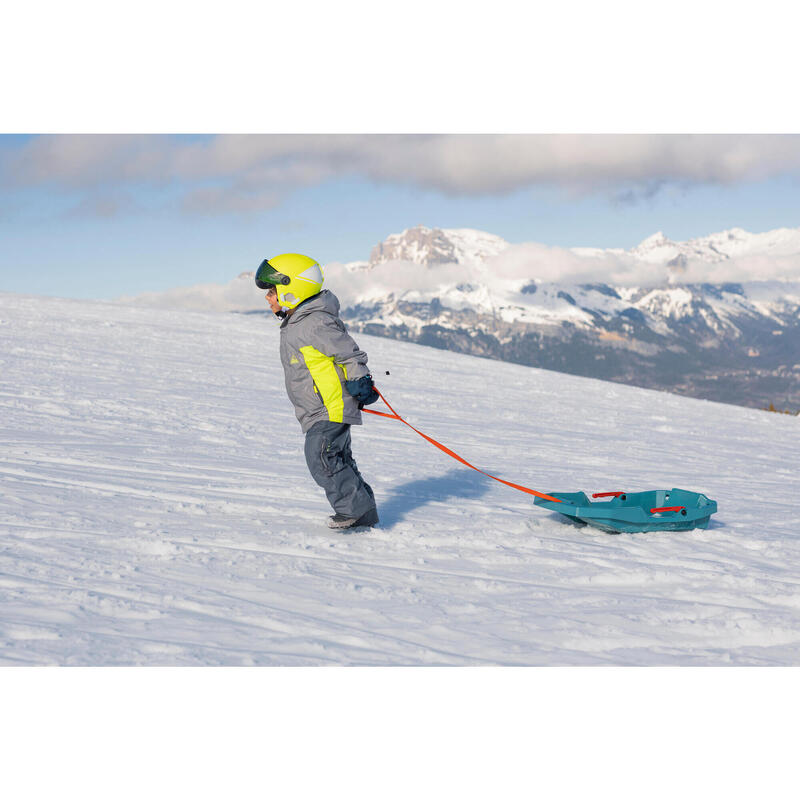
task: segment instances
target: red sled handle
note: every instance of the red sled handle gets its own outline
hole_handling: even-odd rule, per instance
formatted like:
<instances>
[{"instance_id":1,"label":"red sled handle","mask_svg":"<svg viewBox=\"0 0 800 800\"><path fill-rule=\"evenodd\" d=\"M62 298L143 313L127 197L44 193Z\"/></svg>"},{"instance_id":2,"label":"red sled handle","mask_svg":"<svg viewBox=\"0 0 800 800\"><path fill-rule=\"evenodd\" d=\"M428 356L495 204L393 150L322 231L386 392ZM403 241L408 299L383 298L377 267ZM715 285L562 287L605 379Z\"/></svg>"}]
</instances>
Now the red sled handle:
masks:
<instances>
[{"instance_id":1,"label":"red sled handle","mask_svg":"<svg viewBox=\"0 0 800 800\"><path fill-rule=\"evenodd\" d=\"M625 493L617 490L616 492L608 492L596 493L592 494L592 498L615 497L619 497Z\"/></svg>"},{"instance_id":2,"label":"red sled handle","mask_svg":"<svg viewBox=\"0 0 800 800\"><path fill-rule=\"evenodd\" d=\"M658 507L650 509L650 513L671 512L669 511L676 512L685 510L685 506L673 506L671 507Z\"/></svg>"}]
</instances>

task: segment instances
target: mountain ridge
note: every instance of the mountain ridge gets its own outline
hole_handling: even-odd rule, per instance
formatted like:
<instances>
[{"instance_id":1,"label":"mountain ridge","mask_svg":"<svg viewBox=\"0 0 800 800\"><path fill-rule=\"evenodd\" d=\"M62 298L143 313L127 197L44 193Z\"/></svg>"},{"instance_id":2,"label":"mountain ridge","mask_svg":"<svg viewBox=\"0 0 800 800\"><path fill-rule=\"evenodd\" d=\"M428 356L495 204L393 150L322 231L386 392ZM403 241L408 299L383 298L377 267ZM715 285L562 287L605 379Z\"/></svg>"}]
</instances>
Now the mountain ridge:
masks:
<instances>
[{"instance_id":1,"label":"mountain ridge","mask_svg":"<svg viewBox=\"0 0 800 800\"><path fill-rule=\"evenodd\" d=\"M735 228L682 242L672 241L660 230L629 250L592 248L552 248L539 244L514 245L495 235L472 229L439 229L419 225L390 236L372 250L370 260L326 265L326 282L340 298L344 318L352 330L487 357L760 408L772 402L783 407L800 407L800 229L782 228L755 235ZM252 285L253 272L245 271L224 287L204 285L149 296L156 305L245 312L264 311L263 297ZM736 264L738 259L758 259L783 258L784 277L767 280L697 280L705 269ZM620 274L644 280L626 282L609 279ZM561 267L565 279L554 280ZM148 302L144 295L132 302Z\"/></svg>"}]
</instances>

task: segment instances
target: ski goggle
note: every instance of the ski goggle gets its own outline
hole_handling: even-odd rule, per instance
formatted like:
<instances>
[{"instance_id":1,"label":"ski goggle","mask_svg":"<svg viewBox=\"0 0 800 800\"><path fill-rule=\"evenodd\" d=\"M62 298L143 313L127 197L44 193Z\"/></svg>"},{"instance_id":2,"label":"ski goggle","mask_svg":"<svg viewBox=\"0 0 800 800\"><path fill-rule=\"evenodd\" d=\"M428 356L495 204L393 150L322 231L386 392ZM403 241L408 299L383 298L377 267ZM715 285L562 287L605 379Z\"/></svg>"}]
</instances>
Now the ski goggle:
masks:
<instances>
[{"instance_id":1,"label":"ski goggle","mask_svg":"<svg viewBox=\"0 0 800 800\"><path fill-rule=\"evenodd\" d=\"M267 259L264 259L256 271L255 280L256 285L261 289L268 289L278 284L287 285L291 282L291 278L279 272L272 267Z\"/></svg>"}]
</instances>

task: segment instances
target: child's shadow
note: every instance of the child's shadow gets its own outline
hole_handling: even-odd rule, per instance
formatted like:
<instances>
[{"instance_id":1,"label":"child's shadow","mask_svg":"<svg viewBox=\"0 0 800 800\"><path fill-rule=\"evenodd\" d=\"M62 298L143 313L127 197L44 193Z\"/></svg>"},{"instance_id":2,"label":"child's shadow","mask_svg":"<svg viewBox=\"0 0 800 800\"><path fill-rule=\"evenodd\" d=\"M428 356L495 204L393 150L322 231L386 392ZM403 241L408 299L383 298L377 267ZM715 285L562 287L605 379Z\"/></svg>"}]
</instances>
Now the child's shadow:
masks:
<instances>
[{"instance_id":1,"label":"child's shadow","mask_svg":"<svg viewBox=\"0 0 800 800\"><path fill-rule=\"evenodd\" d=\"M473 499L483 496L489 489L489 479L474 471L455 468L442 476L417 480L396 486L388 499L379 503L379 513L382 525L390 526L403 520L409 511L435 501Z\"/></svg>"}]
</instances>

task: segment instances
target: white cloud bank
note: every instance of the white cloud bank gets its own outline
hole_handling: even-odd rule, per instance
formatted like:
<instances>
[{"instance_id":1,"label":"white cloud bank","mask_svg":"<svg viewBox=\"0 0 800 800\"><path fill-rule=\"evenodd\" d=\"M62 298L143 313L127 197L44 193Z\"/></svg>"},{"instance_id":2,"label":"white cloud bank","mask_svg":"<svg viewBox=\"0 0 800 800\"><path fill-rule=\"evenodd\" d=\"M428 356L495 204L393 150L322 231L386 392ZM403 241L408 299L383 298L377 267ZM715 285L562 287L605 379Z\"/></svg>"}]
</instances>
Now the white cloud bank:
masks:
<instances>
[{"instance_id":1,"label":"white cloud bank","mask_svg":"<svg viewBox=\"0 0 800 800\"><path fill-rule=\"evenodd\" d=\"M405 261L389 261L368 270L349 271L346 264L334 262L325 266L326 286L332 288L345 306L355 303L357 299L382 298L393 292L398 297L407 293L429 296L439 290L464 284L490 284L505 292L531 281L568 285L603 283L618 287L646 287L664 284L671 279L678 283L747 283L755 281L783 281L800 282L800 256L774 256L760 255L744 256L715 263L689 260L684 271L674 272L664 265L641 260L630 254L603 253L595 256L581 255L566 249L534 243L511 245L505 252L490 259L482 266L439 265L430 267Z\"/></svg>"},{"instance_id":2,"label":"white cloud bank","mask_svg":"<svg viewBox=\"0 0 800 800\"><path fill-rule=\"evenodd\" d=\"M488 287L493 298L522 303L528 302L519 290L531 281L560 284L568 288L572 285L602 283L620 287L648 287L664 284L671 274L665 265L644 261L629 254L604 253L598 256L581 255L565 249L529 243L513 246L483 264L466 265L442 264L430 267L407 261L389 261L368 269L338 262L324 264L325 286L336 294L343 307L384 299L388 296L425 301L448 292L448 306L459 299L454 287L465 287L464 304L471 305L477 296L469 296L469 288ZM753 282L762 282L765 300L774 301L782 296L800 298L800 257L751 255L716 263L690 262L686 271L674 276L679 283L749 283L748 296L757 300L759 290L753 288ZM243 273L225 285L209 284L148 293L117 299L162 307L179 307L197 310L240 311L265 310L264 291L256 288L251 273Z\"/></svg>"},{"instance_id":3,"label":"white cloud bank","mask_svg":"<svg viewBox=\"0 0 800 800\"><path fill-rule=\"evenodd\" d=\"M633 185L645 193L667 183L722 184L800 174L800 135L689 135L515 134L501 135L441 134L400 135L358 134L258 135L196 137L101 135L40 136L6 153L2 166L3 179L22 185L44 184L76 189L108 184L181 182L185 187L187 209L207 212L256 210L274 205L288 191L338 177L360 176L380 182L401 183L458 195L502 193L538 184L556 185L577 191L615 190L625 197Z\"/></svg>"},{"instance_id":4,"label":"white cloud bank","mask_svg":"<svg viewBox=\"0 0 800 800\"><path fill-rule=\"evenodd\" d=\"M737 257L724 262L708 263L689 261L686 272L680 275L681 282L691 283L703 282L716 284L730 282L771 281L800 281L800 253L796 256L772 256L763 254Z\"/></svg>"},{"instance_id":5,"label":"white cloud bank","mask_svg":"<svg viewBox=\"0 0 800 800\"><path fill-rule=\"evenodd\" d=\"M746 282L764 280L800 280L800 255L774 255L762 254L744 255L710 263L701 259L688 259L684 269L675 272L665 265L639 259L631 254L607 252L593 256L580 255L566 249L532 243L512 246L491 261L490 266L497 274L511 279L529 277L548 282L592 283L601 282L619 286L647 286L662 283L667 280L683 283L709 283Z\"/></svg>"}]
</instances>

